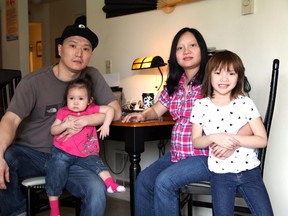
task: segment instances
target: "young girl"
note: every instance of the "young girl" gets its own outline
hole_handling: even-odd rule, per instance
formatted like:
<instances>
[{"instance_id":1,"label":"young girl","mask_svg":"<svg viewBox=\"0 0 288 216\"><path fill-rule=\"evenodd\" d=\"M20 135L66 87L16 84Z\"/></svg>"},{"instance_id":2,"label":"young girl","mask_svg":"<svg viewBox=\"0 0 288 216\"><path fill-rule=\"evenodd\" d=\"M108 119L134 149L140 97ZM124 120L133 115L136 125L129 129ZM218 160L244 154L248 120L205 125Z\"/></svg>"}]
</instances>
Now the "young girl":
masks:
<instances>
[{"instance_id":1,"label":"young girl","mask_svg":"<svg viewBox=\"0 0 288 216\"><path fill-rule=\"evenodd\" d=\"M70 83L67 88L65 96L67 100L67 106L60 108L56 115L56 119L51 128L51 134L54 135L54 145L52 148L52 156L48 164L48 168L46 178L46 190L49 197L51 211L50 216L60 215L58 200L66 183L69 174L67 169L73 164L75 164L88 169L98 174L104 182L107 188L107 193L122 192L126 190L123 186L117 184L111 176L107 168L99 156L99 145L97 135L97 131L100 131L100 138L102 139L109 135L109 128L114 116L114 111L112 107L108 106L98 106L93 103L93 97L91 96L92 88L92 84L89 77L87 76ZM93 126L85 126L80 132L69 138L64 137L60 135L67 130L77 130L83 126L74 116L82 116L94 113L101 113L105 114L105 119L103 125L98 130Z\"/></svg>"},{"instance_id":2,"label":"young girl","mask_svg":"<svg viewBox=\"0 0 288 216\"><path fill-rule=\"evenodd\" d=\"M233 215L234 209L235 195L238 190L243 196L253 215L260 215L271 216L273 213L269 197L261 176L259 166L260 162L257 157L257 148L264 148L267 144L267 138L265 129L259 113L255 105L251 99L243 95L244 72L245 70L242 61L235 53L228 51L222 51L213 55L207 63L202 88L202 93L203 99L197 100L191 114L192 132L193 143L195 147L202 148L209 146L208 166L211 173L211 186L213 201L213 209L216 216L229 216ZM238 148L230 157L223 159L215 157L211 149L212 145L219 145L227 149ZM236 135L240 128L248 123L254 135Z\"/></svg>"}]
</instances>

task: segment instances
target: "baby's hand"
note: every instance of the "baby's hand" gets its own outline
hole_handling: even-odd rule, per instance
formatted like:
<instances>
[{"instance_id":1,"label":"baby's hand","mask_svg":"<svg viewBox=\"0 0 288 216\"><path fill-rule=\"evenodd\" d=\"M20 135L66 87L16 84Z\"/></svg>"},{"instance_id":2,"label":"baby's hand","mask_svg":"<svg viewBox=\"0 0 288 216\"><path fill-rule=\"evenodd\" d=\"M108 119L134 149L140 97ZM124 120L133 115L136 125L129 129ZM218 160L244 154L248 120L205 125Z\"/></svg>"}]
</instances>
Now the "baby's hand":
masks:
<instances>
[{"instance_id":1,"label":"baby's hand","mask_svg":"<svg viewBox=\"0 0 288 216\"><path fill-rule=\"evenodd\" d=\"M103 125L96 131L99 132L100 130L100 134L99 138L103 140L105 140L103 139L107 136L109 136L109 125L108 127Z\"/></svg>"}]
</instances>

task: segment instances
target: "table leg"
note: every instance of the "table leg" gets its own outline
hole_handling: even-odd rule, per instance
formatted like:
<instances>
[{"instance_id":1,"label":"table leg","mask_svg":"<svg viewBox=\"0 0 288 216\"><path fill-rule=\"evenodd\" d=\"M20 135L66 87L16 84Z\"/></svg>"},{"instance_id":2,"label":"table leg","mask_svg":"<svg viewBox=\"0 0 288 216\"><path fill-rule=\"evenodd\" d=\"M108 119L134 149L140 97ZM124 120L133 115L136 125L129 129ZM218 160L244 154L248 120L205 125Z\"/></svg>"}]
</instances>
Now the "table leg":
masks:
<instances>
[{"instance_id":1,"label":"table leg","mask_svg":"<svg viewBox=\"0 0 288 216\"><path fill-rule=\"evenodd\" d=\"M134 216L135 214L135 200L134 198L135 184L137 176L141 170L140 163L141 158L140 154L129 154L129 159L131 164L130 165L130 199L130 206L131 216Z\"/></svg>"}]
</instances>

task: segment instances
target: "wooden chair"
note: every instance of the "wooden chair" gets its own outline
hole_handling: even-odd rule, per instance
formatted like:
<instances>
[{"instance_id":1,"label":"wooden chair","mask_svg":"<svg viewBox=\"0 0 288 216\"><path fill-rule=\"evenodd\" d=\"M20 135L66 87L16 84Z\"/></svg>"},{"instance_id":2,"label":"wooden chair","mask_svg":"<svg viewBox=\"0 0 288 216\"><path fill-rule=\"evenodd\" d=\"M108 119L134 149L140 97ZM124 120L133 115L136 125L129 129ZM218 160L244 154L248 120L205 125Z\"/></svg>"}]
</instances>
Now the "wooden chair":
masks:
<instances>
[{"instance_id":1,"label":"wooden chair","mask_svg":"<svg viewBox=\"0 0 288 216\"><path fill-rule=\"evenodd\" d=\"M180 191L180 198L182 197L182 200L180 199L180 208L187 204L188 210L188 216L193 216L193 206L203 207L208 208L213 208L212 203L207 201L197 201L193 199L193 195L211 195L210 182L200 182L198 183L192 183L181 188ZM269 137L272 121L276 97L278 79L279 67L279 60L274 58L272 69L272 75L270 85L270 90L268 102L264 122L265 127L267 132L267 136ZM259 149L258 157L261 162L260 169L261 167L261 173L263 177L264 166L266 153L266 148L262 148L264 149ZM251 213L248 207L239 206L235 206L235 212L247 213ZM241 193L237 193L237 197L241 197ZM246 88L247 87L251 86L246 84Z\"/></svg>"}]
</instances>

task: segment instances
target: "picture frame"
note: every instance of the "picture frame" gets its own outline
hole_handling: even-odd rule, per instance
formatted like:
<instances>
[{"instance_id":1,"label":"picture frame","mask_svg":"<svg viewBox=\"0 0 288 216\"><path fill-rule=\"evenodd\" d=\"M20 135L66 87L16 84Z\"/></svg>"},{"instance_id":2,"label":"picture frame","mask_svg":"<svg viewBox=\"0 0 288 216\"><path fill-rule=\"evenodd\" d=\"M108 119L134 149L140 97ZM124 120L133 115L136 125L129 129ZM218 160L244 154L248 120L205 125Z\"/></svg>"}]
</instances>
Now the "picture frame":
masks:
<instances>
[{"instance_id":1,"label":"picture frame","mask_svg":"<svg viewBox=\"0 0 288 216\"><path fill-rule=\"evenodd\" d=\"M36 44L36 56L38 57L42 57L42 41L37 41Z\"/></svg>"}]
</instances>

